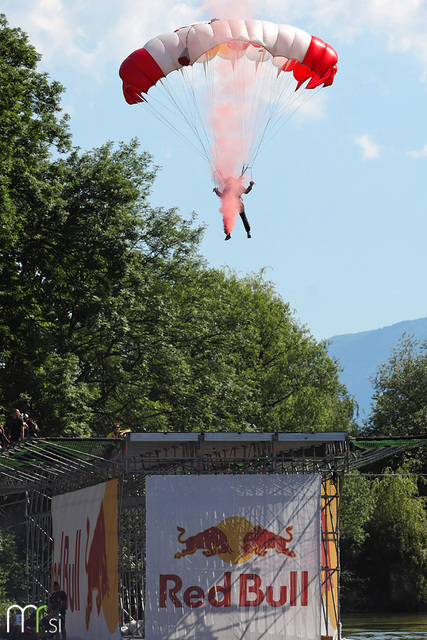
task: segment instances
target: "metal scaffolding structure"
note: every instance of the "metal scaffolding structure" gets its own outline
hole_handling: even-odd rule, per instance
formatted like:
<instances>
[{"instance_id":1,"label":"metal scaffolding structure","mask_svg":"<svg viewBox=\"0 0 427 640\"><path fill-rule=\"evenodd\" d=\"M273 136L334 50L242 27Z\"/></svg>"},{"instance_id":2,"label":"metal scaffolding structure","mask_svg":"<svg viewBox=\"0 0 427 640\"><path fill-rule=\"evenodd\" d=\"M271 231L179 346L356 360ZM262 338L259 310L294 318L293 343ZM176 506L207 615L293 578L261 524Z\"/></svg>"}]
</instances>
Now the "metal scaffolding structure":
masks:
<instances>
[{"instance_id":1,"label":"metal scaffolding structure","mask_svg":"<svg viewBox=\"0 0 427 640\"><path fill-rule=\"evenodd\" d=\"M344 433L131 433L124 440L114 441L117 448L114 460L105 455L105 439L27 439L0 452L0 495L25 493L27 498L27 567L29 583L28 602L45 602L50 591L52 544L51 499L55 496L118 478L119 591L120 620L137 637L143 637L145 580L145 480L148 475L219 474L320 474L322 479L322 598L323 626L326 636L333 636L333 626L340 634L339 585L339 505L343 477L347 471L368 464L411 446L426 444L426 440L398 442L392 441L376 442L375 447L367 440L356 442Z\"/></svg>"}]
</instances>

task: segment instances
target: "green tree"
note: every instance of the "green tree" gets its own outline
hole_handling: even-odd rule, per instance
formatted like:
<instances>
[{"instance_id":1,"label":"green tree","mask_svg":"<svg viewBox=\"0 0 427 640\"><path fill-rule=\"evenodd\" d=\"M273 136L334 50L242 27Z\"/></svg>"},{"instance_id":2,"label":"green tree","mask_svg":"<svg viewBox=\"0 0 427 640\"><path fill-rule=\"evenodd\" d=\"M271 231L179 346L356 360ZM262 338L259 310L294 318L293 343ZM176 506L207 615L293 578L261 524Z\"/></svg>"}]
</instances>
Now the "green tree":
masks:
<instances>
[{"instance_id":1,"label":"green tree","mask_svg":"<svg viewBox=\"0 0 427 640\"><path fill-rule=\"evenodd\" d=\"M148 153L139 153L136 140L115 150L113 143L83 154L75 150L66 159L55 162L52 171L63 186L56 204L29 223L19 245L10 250L5 261L20 278L2 280L11 300L19 299L23 310L19 322L9 326L9 353L0 376L4 393L4 404L22 402L32 408L52 433L75 434L103 433L110 420L120 419L135 427L157 430L261 429L268 430L344 430L350 428L353 406L338 378L339 367L328 355L326 345L316 342L262 275L239 278L234 274L207 268L197 251L203 229L180 217L176 210L151 209L147 200L155 171Z\"/></svg>"},{"instance_id":2,"label":"green tree","mask_svg":"<svg viewBox=\"0 0 427 640\"><path fill-rule=\"evenodd\" d=\"M425 493L425 487L419 474L409 472L424 472L426 465L426 447L411 447L405 453L392 457L387 468L377 463L374 472L385 475L374 483L375 509L365 530L369 535L364 546L365 561L363 567L370 566L372 590L370 594L371 605L392 606L401 610L415 609L427 601L426 579L427 575L426 555L427 551L427 516L425 498L419 493ZM415 340L413 336L404 334L395 348L391 350L389 361L379 366L372 381L375 390L374 403L371 415L364 425L366 435L386 438L423 436L427 421L427 343Z\"/></svg>"},{"instance_id":3,"label":"green tree","mask_svg":"<svg viewBox=\"0 0 427 640\"><path fill-rule=\"evenodd\" d=\"M400 611L409 610L416 610L427 602L427 514L425 508L425 499L419 495L416 475L408 474L408 466L398 468L394 474L390 468L386 469L386 475L375 483L375 506L369 528L370 538L368 552L375 578L375 586L374 601L385 603L394 610L398 607Z\"/></svg>"},{"instance_id":4,"label":"green tree","mask_svg":"<svg viewBox=\"0 0 427 640\"><path fill-rule=\"evenodd\" d=\"M351 555L355 556L359 553L365 542L368 536L366 528L367 523L371 521L375 506L375 496L373 488L372 481L358 472L354 471L344 476L343 490L341 496L340 519L340 536L341 542L348 550Z\"/></svg>"},{"instance_id":5,"label":"green tree","mask_svg":"<svg viewBox=\"0 0 427 640\"><path fill-rule=\"evenodd\" d=\"M150 390L149 400L157 404L158 412L171 428L178 430L317 430L350 428L353 406L338 379L338 366L329 357L325 346L316 342L305 328L300 326L289 307L275 292L272 284L265 281L262 274L239 278L235 274L222 271L203 269L181 288L173 287L170 297L163 296L163 301L169 300L169 306L164 308L162 333L166 350L162 363L158 361L158 348L152 351L156 361L151 364L156 371L161 367L158 385Z\"/></svg>"},{"instance_id":6,"label":"green tree","mask_svg":"<svg viewBox=\"0 0 427 640\"><path fill-rule=\"evenodd\" d=\"M370 570L371 566L366 560L366 547L369 536L369 529L375 508L376 498L373 481L357 471L344 475L340 504L340 518L339 522L340 534L341 584L341 602L344 612L366 610L371 595L375 577Z\"/></svg>"},{"instance_id":7,"label":"green tree","mask_svg":"<svg viewBox=\"0 0 427 640\"><path fill-rule=\"evenodd\" d=\"M56 201L59 186L52 175L51 154L68 151L70 140L66 116L61 114L60 99L63 89L59 83L49 81L48 75L37 72L37 67L40 57L29 43L26 35L19 29L10 29L4 15L0 13L0 108L1 116L0 139L0 364L0 371L16 357L17 367L26 346L31 343L31 335L22 343L22 326L27 312L24 285L21 275L21 265L19 261L21 239L27 234L28 225L34 215L38 216L43 212L49 212ZM8 396L2 392L0 401L4 406Z\"/></svg>"},{"instance_id":8,"label":"green tree","mask_svg":"<svg viewBox=\"0 0 427 640\"><path fill-rule=\"evenodd\" d=\"M400 611L421 610L427 602L427 514L425 508L425 498L419 495L416 475L410 473L408 463L394 472L389 468L383 469L383 474L370 477L352 473L344 479L344 489L342 494L340 515L342 586L341 593L343 611L372 611L389 610Z\"/></svg>"},{"instance_id":9,"label":"green tree","mask_svg":"<svg viewBox=\"0 0 427 640\"><path fill-rule=\"evenodd\" d=\"M62 152L68 150L70 141L67 123L67 116L61 114L60 98L64 88L57 82L50 82L48 76L37 71L37 65L41 57L28 42L27 36L19 29L10 28L4 15L0 13L0 109L2 126L0 132L0 194L1 228L11 234L15 242L19 242L20 236L25 227L26 215L30 213L32 208L48 207L55 185L46 178L49 173L49 161L52 151ZM15 215L19 211L20 216Z\"/></svg>"},{"instance_id":10,"label":"green tree","mask_svg":"<svg viewBox=\"0 0 427 640\"><path fill-rule=\"evenodd\" d=\"M0 610L3 615L10 604L23 603L26 596L26 580L25 576L26 562L25 517L25 493L24 495L0 496L0 515L1 519L0 532Z\"/></svg>"},{"instance_id":11,"label":"green tree","mask_svg":"<svg viewBox=\"0 0 427 640\"><path fill-rule=\"evenodd\" d=\"M412 336L403 335L396 348L392 349L389 361L378 368L375 376L372 381L375 391L373 411L367 424L367 431L372 435L389 437L394 436L417 435L424 434L427 426L427 343L415 340Z\"/></svg>"},{"instance_id":12,"label":"green tree","mask_svg":"<svg viewBox=\"0 0 427 640\"><path fill-rule=\"evenodd\" d=\"M7 355L0 377L4 391L4 404L22 403L37 411L38 417L56 433L83 434L98 426L104 431L110 404L113 415L125 410L129 397L117 397L116 390L131 375L135 386L145 381L136 377L135 367L144 349L140 327L153 339L161 322L159 316L167 291L199 258L193 257L201 232L179 216L175 210L149 209L147 198L156 169L152 167L150 154L139 153L136 140L115 150L111 142L86 154L75 150L65 159L52 162L51 173L61 187L56 201L49 210L33 210L17 246L9 234L3 234L3 264L8 266L3 272L2 284L11 306L5 310ZM17 278L7 277L13 271ZM16 319L17 305L21 313Z\"/></svg>"}]
</instances>

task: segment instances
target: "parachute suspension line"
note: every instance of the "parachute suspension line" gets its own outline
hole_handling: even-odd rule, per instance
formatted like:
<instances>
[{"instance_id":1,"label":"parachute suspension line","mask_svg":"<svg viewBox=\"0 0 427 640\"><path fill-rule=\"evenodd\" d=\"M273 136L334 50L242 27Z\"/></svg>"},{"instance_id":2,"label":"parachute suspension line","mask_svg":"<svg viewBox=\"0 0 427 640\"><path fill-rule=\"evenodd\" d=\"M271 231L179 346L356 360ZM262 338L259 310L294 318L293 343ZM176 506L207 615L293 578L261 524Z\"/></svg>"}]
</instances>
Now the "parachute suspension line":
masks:
<instances>
[{"instance_id":1,"label":"parachute suspension line","mask_svg":"<svg viewBox=\"0 0 427 640\"><path fill-rule=\"evenodd\" d=\"M238 117L241 128L240 152L243 166L253 165L254 161L257 156L267 134L283 109L283 93L290 95L294 93L290 87L289 74L281 73L283 82L278 81L278 70L272 63L268 53L264 53L264 59L258 62L248 59L245 54L232 65L232 70L234 81L234 95Z\"/></svg>"},{"instance_id":2,"label":"parachute suspension line","mask_svg":"<svg viewBox=\"0 0 427 640\"><path fill-rule=\"evenodd\" d=\"M206 157L206 148L200 135L194 107L195 103L193 88L185 72L181 71L175 76L175 78L179 77L181 84L186 88L179 96L174 92L172 95L172 84L168 82L167 89L171 95L174 104L189 128L191 132L198 142L202 151L203 157Z\"/></svg>"},{"instance_id":3,"label":"parachute suspension line","mask_svg":"<svg viewBox=\"0 0 427 640\"><path fill-rule=\"evenodd\" d=\"M210 128L211 141L209 159L209 163L212 175L216 184L218 184L217 176L223 177L219 168L218 161L217 132L213 110L213 106L215 103L215 75L213 65L203 62L203 68L205 76L206 96L207 105L210 105L210 110L208 107L208 117L209 119L208 124Z\"/></svg>"},{"instance_id":4,"label":"parachute suspension line","mask_svg":"<svg viewBox=\"0 0 427 640\"><path fill-rule=\"evenodd\" d=\"M265 118L264 125L251 154L254 161L261 152L270 142L295 113L305 105L307 101L313 97L319 91L320 87L313 90L304 90L303 85L297 92L295 88L296 82L291 73L280 71L278 81L276 85L272 84L273 91L268 102L269 110L269 115Z\"/></svg>"},{"instance_id":5,"label":"parachute suspension line","mask_svg":"<svg viewBox=\"0 0 427 640\"><path fill-rule=\"evenodd\" d=\"M252 168L258 156L286 123L318 91L301 88L295 92L296 82L292 73L280 71L269 58L257 62L244 55L238 58L239 52L235 60L216 58L184 67L166 81L160 80L150 91L149 99L143 102L143 108L149 111L209 164L215 181L228 177L221 175L222 142L225 136L230 136L229 142L241 176ZM232 108L229 130L222 128L223 118L230 114ZM208 114L202 113L205 102L208 108ZM225 106L225 114L215 107ZM234 98L234 105L229 101Z\"/></svg>"},{"instance_id":6,"label":"parachute suspension line","mask_svg":"<svg viewBox=\"0 0 427 640\"><path fill-rule=\"evenodd\" d=\"M254 142L252 153L253 161L258 156L261 150L275 134L275 128L279 119L289 108L289 96L294 94L295 81L290 75L284 72L280 72L277 68L270 66L267 80L266 74L261 74L265 81L261 86L263 100L261 96L264 106L262 118L259 123L260 134ZM295 99L294 95L291 102Z\"/></svg>"},{"instance_id":7,"label":"parachute suspension line","mask_svg":"<svg viewBox=\"0 0 427 640\"><path fill-rule=\"evenodd\" d=\"M208 104L210 105L209 114L209 123L212 140L210 165L215 182L224 181L228 176L223 174L222 167L221 154L226 136L233 137L233 144L237 142L234 137L237 132L237 127L231 127L232 131L228 131L221 126L224 120L225 114L220 112L222 106L228 108L233 107L235 114L238 106L235 97L235 90L232 91L232 84L234 88L234 83L233 70L230 74L230 60L219 59L215 57L215 59L205 66L207 84ZM241 157L241 152L236 149L235 154L236 158ZM234 104L230 101L234 92ZM236 143L241 147L241 139ZM240 116L238 121L241 122Z\"/></svg>"},{"instance_id":8,"label":"parachute suspension line","mask_svg":"<svg viewBox=\"0 0 427 640\"><path fill-rule=\"evenodd\" d=\"M241 148L237 153L237 157L240 157L244 162L248 162L248 154L249 150L246 142L248 139L248 132L247 128L248 120L245 113L247 107L245 97L247 88L246 87L246 79L244 71L244 66L240 64L241 61L233 60L231 63L233 78L233 89L235 97L237 115L240 130L237 130L238 138L235 143Z\"/></svg>"},{"instance_id":9,"label":"parachute suspension line","mask_svg":"<svg viewBox=\"0 0 427 640\"><path fill-rule=\"evenodd\" d=\"M200 155L203 159L205 157L198 147L187 138L186 138L182 132L178 127L174 126L170 120L162 114L161 114L159 110L154 108L153 103L157 102L163 108L168 109L162 102L157 101L150 96L150 100L143 102L138 104L145 110L149 111L152 116L166 126L184 142Z\"/></svg>"},{"instance_id":10,"label":"parachute suspension line","mask_svg":"<svg viewBox=\"0 0 427 640\"><path fill-rule=\"evenodd\" d=\"M252 173L252 165L244 164L242 167L240 177L243 177L246 172L249 171L250 173L250 178L251 180L253 176Z\"/></svg>"},{"instance_id":11,"label":"parachute suspension line","mask_svg":"<svg viewBox=\"0 0 427 640\"><path fill-rule=\"evenodd\" d=\"M252 150L254 143L258 136L263 118L263 98L265 98L265 89L264 91L265 80L262 73L258 73L258 65L253 61L249 60L245 57L239 63L240 76L238 82L237 95L241 89L241 118L244 125L244 135L246 143L245 152L245 162L246 166L252 160Z\"/></svg>"},{"instance_id":12,"label":"parachute suspension line","mask_svg":"<svg viewBox=\"0 0 427 640\"><path fill-rule=\"evenodd\" d=\"M265 66L268 62L263 61L255 63L254 72L254 90L255 98L253 102L251 125L252 129L257 132L252 141L250 152L250 156L254 162L254 150L258 145L264 134L264 130L268 121L268 112L270 108L271 96L272 91L270 78L268 73L265 73Z\"/></svg>"},{"instance_id":13,"label":"parachute suspension line","mask_svg":"<svg viewBox=\"0 0 427 640\"><path fill-rule=\"evenodd\" d=\"M245 138L246 142L245 165L247 168L252 159L252 149L254 140L258 137L262 117L261 108L263 91L262 90L262 83L260 83L261 76L257 71L257 65L252 61L245 59L241 68L242 70L241 74L243 77L242 85L244 93L243 100L243 109L247 112L242 114L242 118L245 124Z\"/></svg>"},{"instance_id":14,"label":"parachute suspension line","mask_svg":"<svg viewBox=\"0 0 427 640\"><path fill-rule=\"evenodd\" d=\"M283 78L284 82L278 82L278 79L274 79L272 74L277 75L276 69L270 69L268 81L264 73L257 74L260 78L259 86L260 96L260 112L258 124L259 135L254 139L251 151L252 162L254 162L261 150L267 144L267 140L274 136L273 132L275 123L279 117L285 103L284 97L289 93L289 78ZM263 106L261 113L261 104Z\"/></svg>"},{"instance_id":15,"label":"parachute suspension line","mask_svg":"<svg viewBox=\"0 0 427 640\"><path fill-rule=\"evenodd\" d=\"M181 110L178 99L174 98L171 91L160 80L150 93L149 99L140 104L147 110L157 119L164 124L202 157L203 155L199 148L185 136L181 129L173 124L173 121L177 119L183 120L188 125L187 120ZM168 113L171 114L171 118L166 117ZM159 100L158 93L162 99Z\"/></svg>"},{"instance_id":16,"label":"parachute suspension line","mask_svg":"<svg viewBox=\"0 0 427 640\"><path fill-rule=\"evenodd\" d=\"M270 128L265 134L254 155L254 159L259 155L270 142L279 132L294 115L298 111L303 108L305 104L317 94L321 87L316 87L315 89L305 90L302 85L298 91L302 91L301 95L301 99L294 97L290 104L286 105L274 115L274 120L275 120ZM287 113L287 117L283 116Z\"/></svg>"},{"instance_id":17,"label":"parachute suspension line","mask_svg":"<svg viewBox=\"0 0 427 640\"><path fill-rule=\"evenodd\" d=\"M211 151L211 169L215 183L219 182L218 178L223 180L228 176L223 176L220 167L219 156L220 152L218 147L218 143L220 134L218 130L216 109L218 100L216 95L221 93L220 83L217 78L216 69L219 60L212 60L210 64L209 63L205 65L209 111L209 125L211 129L212 144Z\"/></svg>"},{"instance_id":18,"label":"parachute suspension line","mask_svg":"<svg viewBox=\"0 0 427 640\"><path fill-rule=\"evenodd\" d=\"M180 83L181 91L177 91L174 86L174 83L169 81L165 83L160 80L156 85L164 96L172 105L173 109L169 108L161 102L158 103L170 112L173 118L179 117L187 126L191 134L194 136L196 143L186 136L182 130L175 126L165 118L164 122L169 123L169 127L178 133L179 137L187 143L191 148L196 149L202 158L208 159L208 153L206 150L206 146L200 136L199 130L194 115L194 102L195 104L194 94L192 94L193 100L189 101L188 85L192 88L187 77L180 73L175 75L175 80ZM182 91L184 85L186 90Z\"/></svg>"},{"instance_id":19,"label":"parachute suspension line","mask_svg":"<svg viewBox=\"0 0 427 640\"><path fill-rule=\"evenodd\" d=\"M192 125L193 132L204 152L204 156L210 164L210 148L211 146L208 133L205 124L205 119L200 109L198 96L196 95L195 88L198 84L195 79L194 67L184 67L182 70L182 74L186 87L185 94L187 98L189 110L193 115Z\"/></svg>"},{"instance_id":20,"label":"parachute suspension line","mask_svg":"<svg viewBox=\"0 0 427 640\"><path fill-rule=\"evenodd\" d=\"M248 159L253 165L254 157L254 148L256 148L257 141L263 133L264 124L268 116L268 105L270 100L269 96L271 91L269 75L265 66L266 62L262 61L257 63L255 62L249 63L249 68L251 75L251 86L247 88L253 96L252 100L248 101L251 107L248 119L248 140L251 142L248 150Z\"/></svg>"},{"instance_id":21,"label":"parachute suspension line","mask_svg":"<svg viewBox=\"0 0 427 640\"><path fill-rule=\"evenodd\" d=\"M234 155L241 164L241 176L245 172L250 160L251 141L256 132L256 104L254 105L251 96L252 77L247 73L249 64L249 69L253 68L253 63L244 58L235 60L215 58L204 65L205 70L208 104L211 110L209 124L212 136L211 159L211 165L212 173L223 178L228 176L222 176L219 167L219 139L222 143L227 134L230 138L230 144L234 145ZM231 120L236 126L231 125L229 131L220 130L222 116L217 109L223 103L227 105L227 111L232 108ZM246 63L246 68L242 66Z\"/></svg>"},{"instance_id":22,"label":"parachute suspension line","mask_svg":"<svg viewBox=\"0 0 427 640\"><path fill-rule=\"evenodd\" d=\"M205 66L208 91L208 101L212 111L210 122L213 140L211 152L212 159L211 166L213 173L221 174L218 168L218 148L219 132L218 128L220 124L216 107L223 101L227 103L228 109L233 108L231 120L236 125L226 134L230 136L230 141L235 147L235 158L241 162L241 175L243 175L251 160L251 151L252 141L258 129L257 115L259 98L253 99L252 94L254 62L243 57L236 59L215 59ZM227 90L224 96L224 86ZM257 92L262 96L262 90Z\"/></svg>"},{"instance_id":23,"label":"parachute suspension line","mask_svg":"<svg viewBox=\"0 0 427 640\"><path fill-rule=\"evenodd\" d=\"M259 146L268 128L271 117L269 113L271 110L273 88L271 80L271 69L266 69L265 65L269 64L269 62L262 61L255 65L254 72L254 83L253 92L255 97L253 103L253 114L251 124L252 129L258 133L253 138L250 153L250 157L253 163L256 157L256 150Z\"/></svg>"}]
</instances>

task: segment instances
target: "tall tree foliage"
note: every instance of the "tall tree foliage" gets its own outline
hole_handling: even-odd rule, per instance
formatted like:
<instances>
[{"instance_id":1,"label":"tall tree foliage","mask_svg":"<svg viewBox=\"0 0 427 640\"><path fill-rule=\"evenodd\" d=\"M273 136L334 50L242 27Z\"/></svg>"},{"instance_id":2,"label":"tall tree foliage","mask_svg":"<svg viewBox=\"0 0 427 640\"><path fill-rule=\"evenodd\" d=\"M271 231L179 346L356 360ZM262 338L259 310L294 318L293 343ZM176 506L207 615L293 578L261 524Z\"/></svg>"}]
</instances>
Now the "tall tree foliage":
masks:
<instances>
[{"instance_id":1,"label":"tall tree foliage","mask_svg":"<svg viewBox=\"0 0 427 640\"><path fill-rule=\"evenodd\" d=\"M352 608L359 606L370 609L416 610L425 607L427 600L427 515L425 499L425 485L419 472L425 475L427 446L417 446L389 459L387 467L378 462L372 470L375 474L372 479L356 478L353 482L360 486L360 497L352 491L351 498L344 492L343 501L343 543L344 587L343 591L345 606ZM365 435L389 439L423 435L426 429L427 407L426 401L427 379L427 345L405 334L391 353L388 361L379 366L372 381L375 391L372 413L365 424ZM351 515L359 499L365 500L365 510L359 504L360 517L356 527ZM373 511L366 519L368 505Z\"/></svg>"},{"instance_id":2,"label":"tall tree foliage","mask_svg":"<svg viewBox=\"0 0 427 640\"><path fill-rule=\"evenodd\" d=\"M11 352L4 362L2 383L7 397L29 406L55 432L73 434L90 433L87 429L104 430L103 423L112 415L125 414L131 399L129 393L122 395L124 382L128 390L148 383L147 373L137 367L150 349L146 336L152 342L162 324L161 311L170 290L185 272L195 269L199 262L194 256L201 232L173 211L151 210L146 201L155 172L148 153L139 154L136 141L115 150L111 142L86 154L75 150L65 159L52 162L52 174L61 186L59 196L48 212L34 210L18 245L3 257L19 277L3 281L11 300L19 300L21 311L19 322L9 327ZM5 237L4 244L12 239Z\"/></svg>"},{"instance_id":3,"label":"tall tree foliage","mask_svg":"<svg viewBox=\"0 0 427 640\"><path fill-rule=\"evenodd\" d=\"M0 496L0 555L1 559L0 566L0 611L4 614L9 606L16 603L24 603L26 595L26 542L25 519L25 493L20 496L15 495L11 496Z\"/></svg>"},{"instance_id":4,"label":"tall tree foliage","mask_svg":"<svg viewBox=\"0 0 427 640\"><path fill-rule=\"evenodd\" d=\"M29 249L27 241L30 232L37 227L36 221L49 214L59 197L60 187L54 173L51 161L52 151L60 153L69 150L70 140L66 116L61 115L60 100L63 89L59 83L50 81L46 74L39 73L36 66L41 58L29 43L26 35L19 29L10 29L4 15L0 15L0 109L1 117L0 140L0 366L2 374L3 400L9 397L7 388L16 384L24 369L23 363L27 350L37 349L39 331L34 334L32 324L28 320L38 302L31 298L33 290L27 290L23 269L22 257L24 250ZM37 230L32 241L36 244L39 236ZM9 381L8 373L14 377Z\"/></svg>"},{"instance_id":5,"label":"tall tree foliage","mask_svg":"<svg viewBox=\"0 0 427 640\"><path fill-rule=\"evenodd\" d=\"M373 381L375 392L373 410L367 425L368 430L372 435L387 436L421 435L425 433L427 425L427 343L423 343L405 334L399 342L396 348L392 349L389 360L378 368Z\"/></svg>"},{"instance_id":6,"label":"tall tree foliage","mask_svg":"<svg viewBox=\"0 0 427 640\"><path fill-rule=\"evenodd\" d=\"M425 498L420 497L417 482L417 477L408 473L408 466L397 468L394 474L390 468L384 470L386 475L375 486L375 507L369 529L370 535L367 551L372 564L372 570L375 577L373 593L373 602L386 602L389 609L416 610L427 603L427 514L425 508Z\"/></svg>"},{"instance_id":7,"label":"tall tree foliage","mask_svg":"<svg viewBox=\"0 0 427 640\"><path fill-rule=\"evenodd\" d=\"M375 390L374 403L371 415L365 425L366 434L370 435L389 438L406 436L410 438L416 436L424 437L427 425L427 342L422 342L409 335L403 334L396 347L391 350L389 360L378 368L372 381ZM412 470L425 474L427 467L427 445L408 449L403 455L395 456L389 465L396 469L405 460L412 460ZM425 495L426 487L419 482L419 489Z\"/></svg>"},{"instance_id":8,"label":"tall tree foliage","mask_svg":"<svg viewBox=\"0 0 427 640\"><path fill-rule=\"evenodd\" d=\"M56 186L52 180L47 179L50 169L49 159L52 149L62 152L69 149L70 140L66 116L61 114L60 99L64 88L57 82L51 82L47 75L37 71L37 65L41 57L29 43L26 34L19 29L10 29L4 15L0 13L0 104L1 122L0 145L0 188L1 228L11 234L15 242L19 243L21 233L25 228L26 218L31 215L32 208L49 207Z\"/></svg>"},{"instance_id":9,"label":"tall tree foliage","mask_svg":"<svg viewBox=\"0 0 427 640\"><path fill-rule=\"evenodd\" d=\"M423 609L427 602L427 518L425 498L419 495L416 475L411 473L408 464L393 470L385 467L381 476L363 476L355 473L345 478L341 509L341 532L342 592L343 606L345 611L370 610L414 611Z\"/></svg>"}]
</instances>

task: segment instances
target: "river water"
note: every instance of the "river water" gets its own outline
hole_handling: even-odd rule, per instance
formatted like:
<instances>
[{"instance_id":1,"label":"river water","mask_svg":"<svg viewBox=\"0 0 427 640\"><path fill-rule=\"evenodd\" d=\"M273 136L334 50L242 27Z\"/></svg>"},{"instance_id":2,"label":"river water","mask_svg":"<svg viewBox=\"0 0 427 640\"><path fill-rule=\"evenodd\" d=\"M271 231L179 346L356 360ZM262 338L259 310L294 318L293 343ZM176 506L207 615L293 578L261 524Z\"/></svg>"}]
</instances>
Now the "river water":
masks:
<instances>
[{"instance_id":1,"label":"river water","mask_svg":"<svg viewBox=\"0 0 427 640\"><path fill-rule=\"evenodd\" d=\"M356 615L346 615L342 617L342 637L348 640L427 640L427 614L358 614Z\"/></svg>"}]
</instances>

